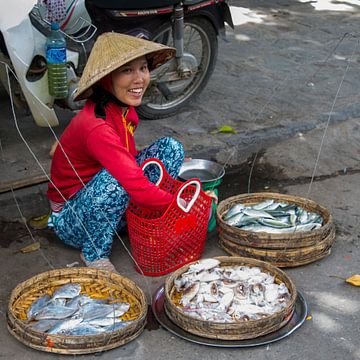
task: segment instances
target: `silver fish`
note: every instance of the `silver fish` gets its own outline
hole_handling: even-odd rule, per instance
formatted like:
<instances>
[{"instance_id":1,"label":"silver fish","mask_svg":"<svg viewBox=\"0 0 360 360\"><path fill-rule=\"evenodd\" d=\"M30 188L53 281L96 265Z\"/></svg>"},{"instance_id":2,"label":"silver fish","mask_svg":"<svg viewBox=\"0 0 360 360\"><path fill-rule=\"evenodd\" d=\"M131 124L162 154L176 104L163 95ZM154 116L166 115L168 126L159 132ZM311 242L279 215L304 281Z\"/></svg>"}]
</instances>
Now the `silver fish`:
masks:
<instances>
[{"instance_id":1,"label":"silver fish","mask_svg":"<svg viewBox=\"0 0 360 360\"><path fill-rule=\"evenodd\" d=\"M92 326L107 326L114 325L120 322L124 322L119 318L103 317L101 318L94 319L87 321L86 322L86 323Z\"/></svg>"},{"instance_id":2,"label":"silver fish","mask_svg":"<svg viewBox=\"0 0 360 360\"><path fill-rule=\"evenodd\" d=\"M244 217L246 217L244 213L238 213L232 217L229 218L225 220L228 225L233 226L238 226L238 225Z\"/></svg>"},{"instance_id":3,"label":"silver fish","mask_svg":"<svg viewBox=\"0 0 360 360\"><path fill-rule=\"evenodd\" d=\"M66 298L59 298L53 299L53 298L49 301L48 305L61 306L66 306L67 300Z\"/></svg>"},{"instance_id":4,"label":"silver fish","mask_svg":"<svg viewBox=\"0 0 360 360\"><path fill-rule=\"evenodd\" d=\"M229 219L235 215L242 212L243 209L245 209L245 207L244 205L239 203L231 207L223 217L223 218L225 221Z\"/></svg>"},{"instance_id":5,"label":"silver fish","mask_svg":"<svg viewBox=\"0 0 360 360\"><path fill-rule=\"evenodd\" d=\"M73 336L86 336L97 335L105 332L106 330L105 328L92 326L86 323L81 323L76 326L76 327L63 331L62 335Z\"/></svg>"},{"instance_id":6,"label":"silver fish","mask_svg":"<svg viewBox=\"0 0 360 360\"><path fill-rule=\"evenodd\" d=\"M232 226L240 227L248 225L255 224L257 223L257 219L250 216L244 214L237 222L232 225L231 224L231 222L228 222L228 224Z\"/></svg>"},{"instance_id":7,"label":"silver fish","mask_svg":"<svg viewBox=\"0 0 360 360\"><path fill-rule=\"evenodd\" d=\"M75 297L66 301L66 306L69 307L74 308L78 308L88 303L92 303L90 302L101 304L101 303L105 303L105 300L95 299L93 299L87 295L83 295L81 294Z\"/></svg>"},{"instance_id":8,"label":"silver fish","mask_svg":"<svg viewBox=\"0 0 360 360\"><path fill-rule=\"evenodd\" d=\"M52 319L50 320L42 320L34 322L32 322L30 326L31 326L32 329L41 332L46 332L50 329L52 328L62 320L56 320Z\"/></svg>"},{"instance_id":9,"label":"silver fish","mask_svg":"<svg viewBox=\"0 0 360 360\"><path fill-rule=\"evenodd\" d=\"M122 315L129 310L130 305L127 303L101 304L91 303L87 303L82 307L84 314L84 320L90 320L98 318L107 316L112 317L118 317Z\"/></svg>"},{"instance_id":10,"label":"silver fish","mask_svg":"<svg viewBox=\"0 0 360 360\"><path fill-rule=\"evenodd\" d=\"M130 309L130 304L126 302L117 302L119 303L114 303L107 305L109 306L113 309L106 315L106 317L111 318L122 316L124 314Z\"/></svg>"},{"instance_id":11,"label":"silver fish","mask_svg":"<svg viewBox=\"0 0 360 360\"><path fill-rule=\"evenodd\" d=\"M55 300L59 298L63 298L70 299L75 297L79 295L81 290L81 285L77 283L69 283L57 289L54 293L52 297L53 300Z\"/></svg>"},{"instance_id":12,"label":"silver fish","mask_svg":"<svg viewBox=\"0 0 360 360\"><path fill-rule=\"evenodd\" d=\"M284 228L282 229L265 226L257 224L252 224L254 225L250 225L242 227L241 226L241 230L253 232L257 232L274 233L274 234L279 233L284 233L291 232L290 228Z\"/></svg>"},{"instance_id":13,"label":"silver fish","mask_svg":"<svg viewBox=\"0 0 360 360\"><path fill-rule=\"evenodd\" d=\"M267 210L271 207L269 206L274 204L274 200L269 199L256 204L251 207L255 210L260 210L267 209ZM276 203L276 207L278 206Z\"/></svg>"},{"instance_id":14,"label":"silver fish","mask_svg":"<svg viewBox=\"0 0 360 360\"><path fill-rule=\"evenodd\" d=\"M75 313L76 309L65 307L67 306L61 306L53 305L51 304L46 306L39 311L35 316L36 321L37 320L54 319L65 319L69 317Z\"/></svg>"},{"instance_id":15,"label":"silver fish","mask_svg":"<svg viewBox=\"0 0 360 360\"><path fill-rule=\"evenodd\" d=\"M67 319L62 321L49 330L48 331L49 334L65 334L70 330L75 328L82 322L82 318L80 316L79 318L75 317L73 318Z\"/></svg>"},{"instance_id":16,"label":"silver fish","mask_svg":"<svg viewBox=\"0 0 360 360\"><path fill-rule=\"evenodd\" d=\"M258 222L263 225L272 227L277 228L288 228L289 226L289 224L282 222L276 219L259 219Z\"/></svg>"},{"instance_id":17,"label":"silver fish","mask_svg":"<svg viewBox=\"0 0 360 360\"><path fill-rule=\"evenodd\" d=\"M267 218L274 219L274 217L265 211L258 210L246 209L242 212L245 214L254 218Z\"/></svg>"},{"instance_id":18,"label":"silver fish","mask_svg":"<svg viewBox=\"0 0 360 360\"><path fill-rule=\"evenodd\" d=\"M105 332L111 332L116 331L125 327L129 326L134 321L123 321L118 323L117 323L104 328Z\"/></svg>"},{"instance_id":19,"label":"silver fish","mask_svg":"<svg viewBox=\"0 0 360 360\"><path fill-rule=\"evenodd\" d=\"M31 320L34 319L41 309L45 307L50 300L51 299L49 295L47 294L45 294L33 302L27 312L27 320Z\"/></svg>"}]
</instances>

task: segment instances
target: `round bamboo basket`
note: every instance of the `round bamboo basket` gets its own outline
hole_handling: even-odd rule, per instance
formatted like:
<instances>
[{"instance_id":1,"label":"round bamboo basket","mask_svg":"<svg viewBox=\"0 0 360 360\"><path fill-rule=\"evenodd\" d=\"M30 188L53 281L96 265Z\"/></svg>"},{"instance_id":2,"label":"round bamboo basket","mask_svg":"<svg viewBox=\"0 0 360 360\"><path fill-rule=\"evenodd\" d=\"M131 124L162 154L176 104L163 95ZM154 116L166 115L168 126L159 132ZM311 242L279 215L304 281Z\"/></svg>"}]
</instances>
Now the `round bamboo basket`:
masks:
<instances>
[{"instance_id":1,"label":"round bamboo basket","mask_svg":"<svg viewBox=\"0 0 360 360\"><path fill-rule=\"evenodd\" d=\"M335 237L335 233L333 230L326 238L318 242L316 245L299 248L299 247L293 249L289 248L277 249L266 249L240 245L227 238L224 234L220 234L219 240L219 244L229 255L236 256L251 257L259 260L266 261L277 267L294 267L308 264L321 259L327 256L331 253L331 247Z\"/></svg>"},{"instance_id":2,"label":"round bamboo basket","mask_svg":"<svg viewBox=\"0 0 360 360\"><path fill-rule=\"evenodd\" d=\"M239 195L228 198L219 203L217 210L217 219L220 246L231 255L240 256L248 256L270 262L280 267L287 267L303 265L320 259L328 255L335 238L335 227L333 221L332 216L326 208L311 200L295 196L275 193L253 193ZM290 204L295 204L309 211L319 213L323 219L323 225L318 229L312 231L274 234L263 232L256 232L246 231L236 227L228 225L223 219L224 214L233 206L238 203L247 204L255 204L268 199Z\"/></svg>"},{"instance_id":3,"label":"round bamboo basket","mask_svg":"<svg viewBox=\"0 0 360 360\"><path fill-rule=\"evenodd\" d=\"M224 323L201 320L190 316L185 313L175 304L176 292L174 284L174 280L183 273L186 272L191 264L184 266L173 273L165 280L165 297L164 306L166 314L173 322L186 331L199 336L207 338L227 340L242 340L255 338L276 331L285 325L290 319L293 313L297 294L295 286L291 279L281 270L270 264L256 259L240 257L224 256L215 258L221 262L219 266L238 266L240 265L260 268L264 271L274 276L277 283L284 282L289 290L291 297L287 306L280 311L267 317L258 320L240 321L233 323Z\"/></svg>"},{"instance_id":4,"label":"round bamboo basket","mask_svg":"<svg viewBox=\"0 0 360 360\"><path fill-rule=\"evenodd\" d=\"M24 344L35 349L49 352L65 354L85 354L105 351L125 344L139 336L143 330L146 322L147 304L143 291L132 281L118 274L90 268L68 268L48 271L37 275L20 284L12 291L9 302L7 314L7 324L9 332L17 339ZM134 321L123 329L97 335L85 336L69 336L53 334L49 334L32 329L27 320L27 310L34 301L45 294L52 295L57 288L68 283L80 283L82 293L98 299L105 299L110 296L117 301L127 301L130 305L130 309L121 319L126 320Z\"/></svg>"}]
</instances>

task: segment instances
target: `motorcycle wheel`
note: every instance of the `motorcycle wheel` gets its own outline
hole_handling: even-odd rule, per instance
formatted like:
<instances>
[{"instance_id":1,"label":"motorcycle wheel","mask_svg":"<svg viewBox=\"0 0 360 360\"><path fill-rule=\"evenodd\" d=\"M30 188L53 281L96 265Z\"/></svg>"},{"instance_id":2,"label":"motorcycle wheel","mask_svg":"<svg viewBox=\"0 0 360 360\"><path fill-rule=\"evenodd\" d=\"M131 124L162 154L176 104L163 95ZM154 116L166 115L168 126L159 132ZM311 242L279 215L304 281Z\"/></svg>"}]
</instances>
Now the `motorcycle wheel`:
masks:
<instances>
[{"instance_id":1,"label":"motorcycle wheel","mask_svg":"<svg viewBox=\"0 0 360 360\"><path fill-rule=\"evenodd\" d=\"M199 94L205 86L209 79L214 69L217 57L218 50L217 35L215 30L211 23L205 18L187 18L184 23L184 54L182 62L183 67L182 70L178 69L176 58L170 61L152 72L150 84L144 96L143 103L137 110L140 116L150 120L163 118L173 115L183 108ZM173 37L171 24L166 24L157 31L152 40L169 46L173 46Z\"/></svg>"}]
</instances>

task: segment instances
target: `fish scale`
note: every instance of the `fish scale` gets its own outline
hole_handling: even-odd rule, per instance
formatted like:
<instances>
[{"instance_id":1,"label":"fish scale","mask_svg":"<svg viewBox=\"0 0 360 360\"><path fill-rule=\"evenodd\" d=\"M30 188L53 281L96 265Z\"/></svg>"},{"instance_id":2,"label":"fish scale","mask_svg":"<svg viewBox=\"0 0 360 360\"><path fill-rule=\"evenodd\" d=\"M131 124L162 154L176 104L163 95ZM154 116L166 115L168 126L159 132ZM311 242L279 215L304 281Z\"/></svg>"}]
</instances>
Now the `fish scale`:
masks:
<instances>
[{"instance_id":1,"label":"fish scale","mask_svg":"<svg viewBox=\"0 0 360 360\"><path fill-rule=\"evenodd\" d=\"M212 295L210 295L210 283L200 281L194 273L190 271L185 272L181 276L174 280L175 290L173 294L173 301L179 308L188 315L200 319L219 322L230 322L253 319L258 319L268 316L285 307L290 297L289 291L284 283L276 284L274 276L264 272L258 267L237 266L231 267L216 267L209 270L203 270L203 277L205 272L219 274L220 278L215 281L211 282ZM181 288L183 283L180 278L187 277L186 288ZM280 297L284 297L285 301L280 303Z\"/></svg>"},{"instance_id":2,"label":"fish scale","mask_svg":"<svg viewBox=\"0 0 360 360\"><path fill-rule=\"evenodd\" d=\"M242 204L235 204L223 215L223 219L228 225L237 227L246 231L256 232L279 233L307 231L311 231L317 229L322 226L323 220L321 215L313 212L308 211L294 204L288 204L271 200L266 200L262 202L245 206Z\"/></svg>"},{"instance_id":3,"label":"fish scale","mask_svg":"<svg viewBox=\"0 0 360 360\"><path fill-rule=\"evenodd\" d=\"M107 287L101 287L101 290L96 293L101 299L95 299L87 295L79 293L87 290L96 291L93 285L87 285L82 288L80 284L74 283L71 283L61 286L50 292L53 296L47 294L35 300L29 307L27 311L29 313L28 320L36 313L35 320L30 322L30 325L34 330L51 334L58 334L76 336L96 335L105 332L115 331L131 324L136 317L139 310L137 304L133 301L131 296L124 291L115 292ZM106 302L103 298L104 293L112 294L117 297L108 298ZM123 299L129 299L132 305Z\"/></svg>"}]
</instances>

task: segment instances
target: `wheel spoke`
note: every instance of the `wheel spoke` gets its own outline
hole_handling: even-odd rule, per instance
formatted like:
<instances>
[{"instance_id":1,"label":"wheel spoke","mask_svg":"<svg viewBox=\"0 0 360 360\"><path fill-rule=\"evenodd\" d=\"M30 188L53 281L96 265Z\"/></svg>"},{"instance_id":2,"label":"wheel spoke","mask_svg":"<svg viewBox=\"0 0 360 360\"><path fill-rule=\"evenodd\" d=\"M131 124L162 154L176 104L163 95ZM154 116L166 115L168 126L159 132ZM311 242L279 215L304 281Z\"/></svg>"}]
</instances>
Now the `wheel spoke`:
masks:
<instances>
[{"instance_id":1,"label":"wheel spoke","mask_svg":"<svg viewBox=\"0 0 360 360\"><path fill-rule=\"evenodd\" d=\"M209 32L211 32L209 27L203 26L204 22L194 21L185 23L184 34L184 57L182 60L185 66L190 69L195 70L189 78L180 78L176 80L165 82L170 92L166 96L158 89L152 89L149 94L145 94L145 99L146 107L154 111L166 111L179 105L191 97L198 90L200 85L207 74L207 70L212 59L211 52L212 47L210 43L210 38L212 39L217 36L214 34L209 38ZM172 31L170 27L157 35L155 40L169 45L173 40ZM173 67L170 71L175 71ZM168 73L164 75L166 77Z\"/></svg>"}]
</instances>

